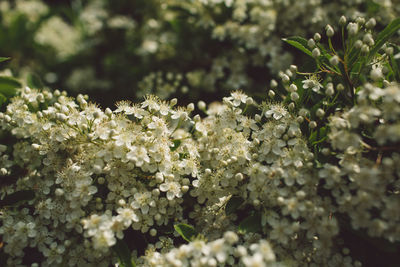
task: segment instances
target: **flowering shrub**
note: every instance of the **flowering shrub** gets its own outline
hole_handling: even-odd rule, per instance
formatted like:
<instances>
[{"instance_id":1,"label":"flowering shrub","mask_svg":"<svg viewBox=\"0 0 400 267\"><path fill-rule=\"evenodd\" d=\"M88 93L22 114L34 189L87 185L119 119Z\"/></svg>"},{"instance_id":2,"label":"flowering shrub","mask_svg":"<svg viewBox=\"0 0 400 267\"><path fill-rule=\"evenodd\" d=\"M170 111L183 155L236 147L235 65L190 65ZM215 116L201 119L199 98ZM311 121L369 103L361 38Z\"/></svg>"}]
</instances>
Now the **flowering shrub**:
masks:
<instances>
[{"instance_id":1,"label":"flowering shrub","mask_svg":"<svg viewBox=\"0 0 400 267\"><path fill-rule=\"evenodd\" d=\"M344 15L339 22L339 29L327 24L324 39L318 32L310 40L292 36L284 40L315 60L310 72L294 65L279 73L281 81L272 80L267 99L260 103L240 90L234 91L229 96L208 105L202 101L177 107L177 99L166 101L148 94L142 103L119 102L116 109L101 109L82 95L70 97L64 92L28 88L12 90L20 85L10 80L8 90L1 89L3 106L0 115L1 232L3 245L2 264L8 266L109 266L117 263L124 266L354 266L375 264L374 260L357 253L357 248L348 238L362 238L366 244L356 244L370 249L379 240L381 249L396 250L400 241L399 192L400 99L399 46L388 41L400 28L400 19L394 20L376 36L373 30L377 20L360 18L349 23ZM340 34L339 48L331 39Z\"/></svg>"}]
</instances>

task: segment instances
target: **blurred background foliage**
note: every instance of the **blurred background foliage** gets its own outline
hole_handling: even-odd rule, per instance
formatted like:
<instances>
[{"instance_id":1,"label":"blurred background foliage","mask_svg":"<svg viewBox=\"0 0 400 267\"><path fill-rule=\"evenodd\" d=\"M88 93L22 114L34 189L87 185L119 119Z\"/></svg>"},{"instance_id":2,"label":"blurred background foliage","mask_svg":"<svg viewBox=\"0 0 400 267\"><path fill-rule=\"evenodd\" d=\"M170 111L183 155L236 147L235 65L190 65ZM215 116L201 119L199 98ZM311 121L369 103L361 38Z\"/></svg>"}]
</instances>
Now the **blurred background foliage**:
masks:
<instances>
[{"instance_id":1,"label":"blurred background foliage","mask_svg":"<svg viewBox=\"0 0 400 267\"><path fill-rule=\"evenodd\" d=\"M304 57L284 43L280 38L296 35L310 37L317 31L321 31L327 23L334 23L342 14L352 18L361 15L368 17L373 16L378 20L378 27L382 27L400 13L400 5L396 5L397 0L348 0L344 1L302 0L139 0L122 0L116 1L96 0L9 0L0 2L0 56L11 57L2 74L18 77L24 81L35 80L35 85L65 90L74 95L79 93L88 94L103 107L113 106L116 101L123 99L139 100L145 95L151 93L163 98L179 97L183 103L203 99L207 101L219 99L231 90L240 89L255 97L260 96L264 97L270 80L278 77L279 72L293 63L304 65Z\"/></svg>"}]
</instances>

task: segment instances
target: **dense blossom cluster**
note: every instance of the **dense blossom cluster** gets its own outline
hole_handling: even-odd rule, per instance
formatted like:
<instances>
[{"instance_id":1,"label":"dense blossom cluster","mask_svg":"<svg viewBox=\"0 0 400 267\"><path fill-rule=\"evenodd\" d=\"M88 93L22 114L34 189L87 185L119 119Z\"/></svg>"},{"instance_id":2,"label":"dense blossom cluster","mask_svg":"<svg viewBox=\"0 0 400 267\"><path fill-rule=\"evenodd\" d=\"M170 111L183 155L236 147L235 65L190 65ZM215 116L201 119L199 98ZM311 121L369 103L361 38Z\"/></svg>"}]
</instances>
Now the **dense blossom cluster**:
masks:
<instances>
[{"instance_id":1,"label":"dense blossom cluster","mask_svg":"<svg viewBox=\"0 0 400 267\"><path fill-rule=\"evenodd\" d=\"M100 108L88 100L88 96L69 97L66 92L26 88L18 90L13 98L7 99L0 114L0 232L7 266L108 266L119 263L121 245L138 266L361 266L360 262L348 247L343 232L365 231L364 239L377 238L391 244L400 241L399 191L400 159L400 75L395 69L399 47L389 43L376 48L373 32L377 20L360 18L351 23L343 16L339 22L348 39L343 41L343 52L335 52L330 39L336 33L332 26L326 25L326 35L329 39L329 53L324 49L319 32L308 40L297 38L300 48L314 58L319 69L318 73L301 73L295 64L277 74L281 81L271 80L268 100L260 103L241 90L236 90L219 102L190 104L180 107L176 98L166 101L152 95L146 95L141 103L119 101L115 110ZM192 5L200 7L190 13L203 12L209 6L231 8L236 21L246 21L247 13L239 8L255 8L259 4L274 7L269 1L216 1L179 2L182 8L189 10ZM184 75L169 73L167 77L175 89L185 79ZM190 78L194 84L205 79L197 70ZM124 18L120 18L113 25L128 25ZM201 27L216 26L209 22L199 20ZM254 50L259 45L243 44L238 37L237 42ZM162 80L163 72L148 76ZM220 39L233 38L235 30ZM182 229L191 233L189 238ZM356 59L352 64L348 57Z\"/></svg>"}]
</instances>

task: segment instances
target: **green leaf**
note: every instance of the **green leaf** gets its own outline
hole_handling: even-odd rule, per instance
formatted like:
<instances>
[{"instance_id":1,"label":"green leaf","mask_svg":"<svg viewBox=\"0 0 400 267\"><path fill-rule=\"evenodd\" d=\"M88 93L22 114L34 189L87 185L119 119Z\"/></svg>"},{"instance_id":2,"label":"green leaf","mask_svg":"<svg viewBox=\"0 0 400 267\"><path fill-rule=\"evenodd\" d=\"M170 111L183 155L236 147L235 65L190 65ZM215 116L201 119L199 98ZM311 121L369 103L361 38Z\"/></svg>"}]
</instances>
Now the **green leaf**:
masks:
<instances>
[{"instance_id":1,"label":"green leaf","mask_svg":"<svg viewBox=\"0 0 400 267\"><path fill-rule=\"evenodd\" d=\"M0 200L0 207L8 206L12 206L18 203L23 202L25 202L34 199L35 195L34 191L32 190L20 190L22 191L18 191L6 196L3 200Z\"/></svg>"},{"instance_id":2,"label":"green leaf","mask_svg":"<svg viewBox=\"0 0 400 267\"><path fill-rule=\"evenodd\" d=\"M119 258L120 264L123 267L134 267L135 265L134 261L132 260L130 251L125 241L116 239L118 240L117 241L116 243L113 247L113 249Z\"/></svg>"},{"instance_id":3,"label":"green leaf","mask_svg":"<svg viewBox=\"0 0 400 267\"><path fill-rule=\"evenodd\" d=\"M379 50L389 39L392 35L396 33L400 28L400 18L396 18L398 19L393 20L385 29L378 34L378 36L375 41L375 45L373 47L370 51L368 57L368 63L372 58Z\"/></svg>"},{"instance_id":4,"label":"green leaf","mask_svg":"<svg viewBox=\"0 0 400 267\"><path fill-rule=\"evenodd\" d=\"M170 149L172 150L170 151L175 151L180 145L181 144L181 140L177 139L175 140L173 140L173 145Z\"/></svg>"},{"instance_id":5,"label":"green leaf","mask_svg":"<svg viewBox=\"0 0 400 267\"><path fill-rule=\"evenodd\" d=\"M43 89L43 84L41 80L37 75L33 73L29 73L27 79L27 83L28 87L35 89Z\"/></svg>"},{"instance_id":6,"label":"green leaf","mask_svg":"<svg viewBox=\"0 0 400 267\"><path fill-rule=\"evenodd\" d=\"M225 207L225 211L226 215L229 215L233 213L244 203L244 199L240 197L236 196L232 196L227 203Z\"/></svg>"},{"instance_id":7,"label":"green leaf","mask_svg":"<svg viewBox=\"0 0 400 267\"><path fill-rule=\"evenodd\" d=\"M0 93L7 97L12 97L16 95L16 89L22 87L22 84L17 80L13 78L4 76L0 76Z\"/></svg>"},{"instance_id":8,"label":"green leaf","mask_svg":"<svg viewBox=\"0 0 400 267\"><path fill-rule=\"evenodd\" d=\"M0 62L2 62L6 61L10 59L9 57L0 57Z\"/></svg>"},{"instance_id":9,"label":"green leaf","mask_svg":"<svg viewBox=\"0 0 400 267\"><path fill-rule=\"evenodd\" d=\"M294 36L296 37L283 38L282 40L287 43L300 50L311 57L313 57L312 54L312 53L307 47L307 40L301 37Z\"/></svg>"},{"instance_id":10,"label":"green leaf","mask_svg":"<svg viewBox=\"0 0 400 267\"><path fill-rule=\"evenodd\" d=\"M262 230L261 221L261 216L259 213L255 213L255 214L249 216L243 220L242 221L239 225L238 228L239 231L243 233L250 232L259 232Z\"/></svg>"},{"instance_id":11,"label":"green leaf","mask_svg":"<svg viewBox=\"0 0 400 267\"><path fill-rule=\"evenodd\" d=\"M0 108L7 100L7 99L4 95L0 93Z\"/></svg>"},{"instance_id":12,"label":"green leaf","mask_svg":"<svg viewBox=\"0 0 400 267\"><path fill-rule=\"evenodd\" d=\"M182 238L189 242L196 236L198 235L197 231L193 228L193 226L181 223L179 224L174 225L175 230L182 236Z\"/></svg>"}]
</instances>

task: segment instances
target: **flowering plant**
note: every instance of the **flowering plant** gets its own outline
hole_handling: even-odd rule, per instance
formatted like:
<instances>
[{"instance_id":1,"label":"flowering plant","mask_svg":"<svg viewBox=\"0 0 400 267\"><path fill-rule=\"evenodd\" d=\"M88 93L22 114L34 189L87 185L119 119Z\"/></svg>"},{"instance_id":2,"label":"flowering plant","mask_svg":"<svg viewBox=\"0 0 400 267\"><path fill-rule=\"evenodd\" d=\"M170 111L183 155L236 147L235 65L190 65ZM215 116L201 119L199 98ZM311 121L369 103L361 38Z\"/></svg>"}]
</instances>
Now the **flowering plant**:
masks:
<instances>
[{"instance_id":1,"label":"flowering plant","mask_svg":"<svg viewBox=\"0 0 400 267\"><path fill-rule=\"evenodd\" d=\"M142 103L119 102L115 110L99 108L85 96L69 97L66 92L29 88L17 89L20 84L0 88L3 98L0 116L0 149L1 201L0 231L2 238L1 261L5 266L108 266L112 265L131 266L357 266L375 261L362 255L348 238L365 240L365 247L370 248L379 240L382 250L397 250L400 239L399 192L400 98L399 45L389 43L389 39L400 27L400 19L393 20L378 36L373 35L374 20L359 19L349 23L343 16L339 21L343 44L340 50L334 47L335 30L331 25L326 27L327 49L320 34L309 40L298 37L287 38L286 42L298 48L315 60L314 70L302 72L294 65L279 74L282 82L272 81L267 100L260 102L239 90L217 102L207 104L201 101L177 108L178 99L167 101L148 95ZM378 262L390 261L381 257Z\"/></svg>"}]
</instances>

